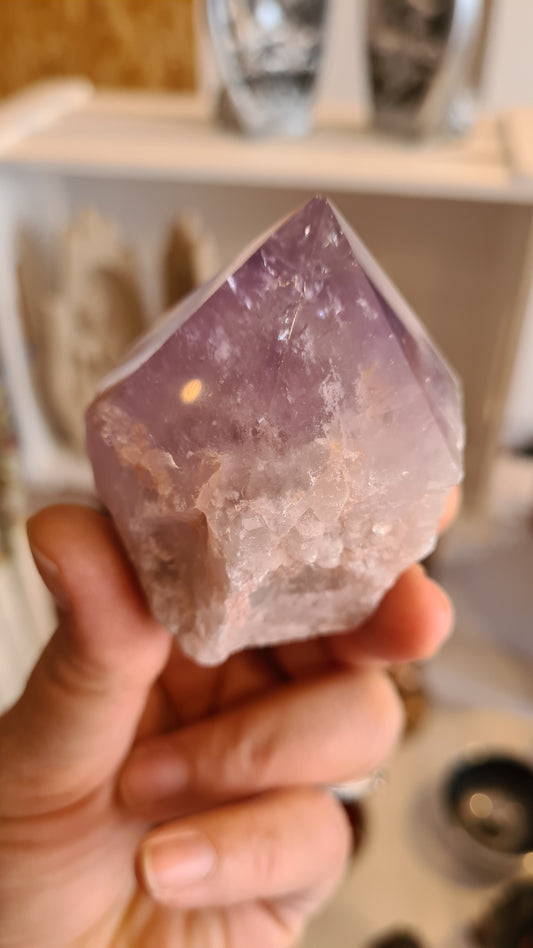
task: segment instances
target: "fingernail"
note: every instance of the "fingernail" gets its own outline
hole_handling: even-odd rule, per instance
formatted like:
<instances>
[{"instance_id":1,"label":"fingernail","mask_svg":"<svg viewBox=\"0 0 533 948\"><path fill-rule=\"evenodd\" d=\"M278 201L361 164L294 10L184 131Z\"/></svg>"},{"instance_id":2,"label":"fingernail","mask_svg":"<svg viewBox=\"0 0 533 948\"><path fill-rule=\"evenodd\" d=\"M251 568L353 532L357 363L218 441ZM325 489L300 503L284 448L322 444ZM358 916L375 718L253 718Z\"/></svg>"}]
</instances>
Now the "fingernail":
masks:
<instances>
[{"instance_id":1,"label":"fingernail","mask_svg":"<svg viewBox=\"0 0 533 948\"><path fill-rule=\"evenodd\" d=\"M41 551L30 542L30 547L38 570L45 584L55 600L60 609L67 610L70 608L70 601L63 582L58 566Z\"/></svg>"},{"instance_id":2,"label":"fingernail","mask_svg":"<svg viewBox=\"0 0 533 948\"><path fill-rule=\"evenodd\" d=\"M216 853L212 845L204 835L194 830L180 830L161 834L146 841L141 850L141 865L147 887L155 895L171 894L182 887L205 879L213 871L216 861Z\"/></svg>"},{"instance_id":3,"label":"fingernail","mask_svg":"<svg viewBox=\"0 0 533 948\"><path fill-rule=\"evenodd\" d=\"M171 798L185 789L189 780L189 769L185 760L167 749L145 747L141 746L134 751L122 774L121 781L121 792L126 803L132 805L144 805Z\"/></svg>"}]
</instances>

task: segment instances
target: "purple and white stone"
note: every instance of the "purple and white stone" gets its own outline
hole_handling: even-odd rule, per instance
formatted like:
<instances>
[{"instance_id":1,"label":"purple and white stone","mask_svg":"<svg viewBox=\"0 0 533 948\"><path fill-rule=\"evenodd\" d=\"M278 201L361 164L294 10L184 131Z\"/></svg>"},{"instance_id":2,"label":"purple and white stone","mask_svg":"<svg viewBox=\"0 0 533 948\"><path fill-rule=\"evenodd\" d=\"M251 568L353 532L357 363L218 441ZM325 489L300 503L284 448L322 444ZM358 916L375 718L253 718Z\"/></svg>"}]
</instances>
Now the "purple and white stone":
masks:
<instances>
[{"instance_id":1,"label":"purple and white stone","mask_svg":"<svg viewBox=\"0 0 533 948\"><path fill-rule=\"evenodd\" d=\"M157 620L177 634L184 651L201 663L216 664L238 649L351 629L367 617L406 566L431 552L448 490L461 479L463 438L460 391L456 380L407 305L345 221L327 200L315 198L253 245L220 276L192 295L137 344L126 363L105 379L87 414L87 443L98 492L109 509Z\"/></svg>"}]
</instances>

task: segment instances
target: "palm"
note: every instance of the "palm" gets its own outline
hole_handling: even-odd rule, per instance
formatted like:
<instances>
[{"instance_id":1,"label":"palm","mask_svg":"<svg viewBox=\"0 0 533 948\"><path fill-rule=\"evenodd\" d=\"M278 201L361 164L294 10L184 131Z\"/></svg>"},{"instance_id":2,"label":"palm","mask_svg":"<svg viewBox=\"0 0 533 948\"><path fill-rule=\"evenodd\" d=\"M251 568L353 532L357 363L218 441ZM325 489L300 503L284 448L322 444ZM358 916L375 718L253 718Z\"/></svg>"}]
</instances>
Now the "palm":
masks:
<instances>
[{"instance_id":1,"label":"palm","mask_svg":"<svg viewBox=\"0 0 533 948\"><path fill-rule=\"evenodd\" d=\"M29 534L42 575L64 609L57 631L35 667L20 701L0 721L0 948L227 948L280 948L292 942L303 921L339 880L348 844L347 825L337 804L316 786L360 776L383 760L398 734L398 704L383 673L364 666L367 659L384 661L419 658L432 652L449 627L450 609L440 592L415 567L404 575L366 625L353 634L236 655L217 669L200 668L188 661L149 615L108 519L89 510L73 506L45 510L30 523ZM138 885L133 866L140 850L145 857L158 846L166 847L167 871L149 877L145 861ZM204 866L191 882L191 836L204 847ZM131 795L131 782L140 757L145 796ZM158 787L157 767L171 759L172 782ZM185 767L176 783L175 768L181 759ZM189 845L189 857L175 850Z\"/></svg>"}]
</instances>

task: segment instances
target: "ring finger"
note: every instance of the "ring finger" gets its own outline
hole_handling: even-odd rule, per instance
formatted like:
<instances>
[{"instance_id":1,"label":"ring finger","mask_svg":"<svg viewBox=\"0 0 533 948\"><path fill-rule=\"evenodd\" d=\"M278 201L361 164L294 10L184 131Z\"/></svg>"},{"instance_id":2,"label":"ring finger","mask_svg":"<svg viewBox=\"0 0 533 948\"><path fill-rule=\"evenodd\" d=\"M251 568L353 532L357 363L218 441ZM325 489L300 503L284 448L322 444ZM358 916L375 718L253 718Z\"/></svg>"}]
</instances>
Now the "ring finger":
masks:
<instances>
[{"instance_id":1,"label":"ring finger","mask_svg":"<svg viewBox=\"0 0 533 948\"><path fill-rule=\"evenodd\" d=\"M326 897L339 880L350 845L350 831L342 809L327 792L308 789L276 792L159 828L147 836L140 847L139 872L141 882L152 898L163 904L184 909L229 906L257 900L283 898L286 908L288 895L292 897L294 911L309 912Z\"/></svg>"}]
</instances>

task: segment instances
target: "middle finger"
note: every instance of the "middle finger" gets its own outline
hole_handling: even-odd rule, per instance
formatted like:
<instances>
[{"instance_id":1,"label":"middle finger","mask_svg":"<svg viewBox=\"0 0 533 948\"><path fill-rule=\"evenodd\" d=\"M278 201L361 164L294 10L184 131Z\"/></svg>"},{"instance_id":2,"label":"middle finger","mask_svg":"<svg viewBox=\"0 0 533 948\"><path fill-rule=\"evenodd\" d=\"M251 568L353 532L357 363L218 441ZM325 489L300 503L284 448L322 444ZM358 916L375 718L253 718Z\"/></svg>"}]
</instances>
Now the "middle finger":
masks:
<instances>
[{"instance_id":1,"label":"middle finger","mask_svg":"<svg viewBox=\"0 0 533 948\"><path fill-rule=\"evenodd\" d=\"M152 822L161 822L276 788L337 783L362 777L382 762L396 741L402 725L402 711L394 689L385 674L375 669L361 669L334 673L320 678L281 686L264 696L169 734L146 740L135 749L126 765L121 778L121 793L128 808Z\"/></svg>"}]
</instances>

